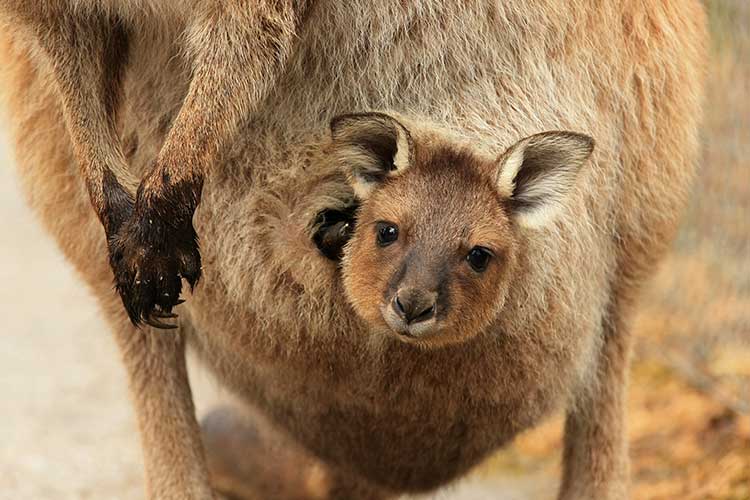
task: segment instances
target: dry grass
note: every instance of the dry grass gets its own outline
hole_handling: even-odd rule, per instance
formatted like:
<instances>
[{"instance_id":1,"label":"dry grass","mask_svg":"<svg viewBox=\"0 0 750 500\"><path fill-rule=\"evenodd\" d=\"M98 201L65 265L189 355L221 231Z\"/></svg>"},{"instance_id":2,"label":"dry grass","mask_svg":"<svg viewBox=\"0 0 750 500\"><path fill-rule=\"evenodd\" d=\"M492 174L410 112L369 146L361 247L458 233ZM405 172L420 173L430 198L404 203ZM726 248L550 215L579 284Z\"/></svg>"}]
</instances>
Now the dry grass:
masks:
<instances>
[{"instance_id":1,"label":"dry grass","mask_svg":"<svg viewBox=\"0 0 750 500\"><path fill-rule=\"evenodd\" d=\"M636 342L629 398L629 427L634 487L633 496L638 499L750 499L750 312L750 3L746 0L707 0L712 32L712 52L707 93L703 161L684 222L673 249L646 290L634 327ZM480 474L544 471L551 475L559 473L559 452L561 445L561 416L520 438L512 449L502 452L480 469Z\"/></svg>"}]
</instances>

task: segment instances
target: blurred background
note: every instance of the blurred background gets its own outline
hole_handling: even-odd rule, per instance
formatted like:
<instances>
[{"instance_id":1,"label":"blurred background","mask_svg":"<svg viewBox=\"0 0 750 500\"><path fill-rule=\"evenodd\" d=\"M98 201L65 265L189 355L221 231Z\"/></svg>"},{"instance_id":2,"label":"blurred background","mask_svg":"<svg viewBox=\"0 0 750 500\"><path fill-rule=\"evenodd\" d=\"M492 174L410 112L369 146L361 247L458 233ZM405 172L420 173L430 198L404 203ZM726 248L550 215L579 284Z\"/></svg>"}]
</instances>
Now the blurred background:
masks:
<instances>
[{"instance_id":1,"label":"blurred background","mask_svg":"<svg viewBox=\"0 0 750 500\"><path fill-rule=\"evenodd\" d=\"M712 39L701 168L678 239L644 294L634 326L635 344L629 394L629 425L634 499L750 499L750 0L707 0ZM0 292L3 344L0 355L0 498L29 499L141 498L143 494L140 448L119 355L88 294L23 203L13 171L10 147L0 124ZM442 499L554 499L559 473L562 419L559 414L486 462L468 480L436 496ZM223 394L193 362L191 373L199 415L205 412Z\"/></svg>"}]
</instances>

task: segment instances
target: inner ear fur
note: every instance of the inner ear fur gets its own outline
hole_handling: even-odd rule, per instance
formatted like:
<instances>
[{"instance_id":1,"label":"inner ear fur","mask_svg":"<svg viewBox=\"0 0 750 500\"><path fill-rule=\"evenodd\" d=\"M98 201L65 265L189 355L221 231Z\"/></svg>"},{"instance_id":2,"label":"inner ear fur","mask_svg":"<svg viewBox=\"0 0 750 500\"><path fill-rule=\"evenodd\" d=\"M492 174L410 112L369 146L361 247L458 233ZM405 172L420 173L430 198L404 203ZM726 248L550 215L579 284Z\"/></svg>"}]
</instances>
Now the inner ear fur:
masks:
<instances>
[{"instance_id":1,"label":"inner ear fur","mask_svg":"<svg viewBox=\"0 0 750 500\"><path fill-rule=\"evenodd\" d=\"M580 168L590 156L594 148L594 140L589 135L566 131L550 131L530 136L519 141L502 154L498 160L496 183L500 194L509 199L513 217L522 225L535 228L543 226L550 222L559 211L566 197L574 185Z\"/></svg>"},{"instance_id":2,"label":"inner ear fur","mask_svg":"<svg viewBox=\"0 0 750 500\"><path fill-rule=\"evenodd\" d=\"M332 140L331 153L334 161L344 170L358 198L365 199L375 187L390 176L399 175L408 169L412 162L413 154L413 142L411 134L401 122L392 116L382 113L371 113L342 114L334 118L330 125Z\"/></svg>"}]
</instances>

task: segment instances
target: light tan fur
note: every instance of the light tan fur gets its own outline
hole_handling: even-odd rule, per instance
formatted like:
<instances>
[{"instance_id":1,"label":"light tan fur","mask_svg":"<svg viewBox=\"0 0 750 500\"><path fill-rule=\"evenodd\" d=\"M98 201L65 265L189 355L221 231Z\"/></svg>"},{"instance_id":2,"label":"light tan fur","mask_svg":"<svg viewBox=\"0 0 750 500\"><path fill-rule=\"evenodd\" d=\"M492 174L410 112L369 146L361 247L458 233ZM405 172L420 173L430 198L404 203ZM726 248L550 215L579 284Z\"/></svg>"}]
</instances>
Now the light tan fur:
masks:
<instances>
[{"instance_id":1,"label":"light tan fur","mask_svg":"<svg viewBox=\"0 0 750 500\"><path fill-rule=\"evenodd\" d=\"M208 97L207 115L183 114L196 90L188 70L201 57L185 48L189 19L168 14L160 1L110 5L130 27L128 55L113 130L130 171L140 177L180 139L180 146L206 144L212 165L195 218L204 264L203 280L181 312L179 330L167 333L131 327L113 294L105 241L77 165L83 142L108 152L113 142L106 138L79 139L57 82L54 59L39 56L38 41L5 16L0 34L0 72L24 189L41 220L99 300L121 346L141 429L150 497L206 498L209 486L182 355L189 342L223 382L260 409L310 451L378 497L401 491L427 491L462 475L486 455L563 404L567 409L562 499L619 499L627 497L627 451L623 408L629 346L628 320L638 288L664 251L673 234L696 162L706 34L703 9L698 1L639 0L591 2L554 0L493 2L352 0L313 2L294 34L282 42L287 57L273 79L263 67L251 72L253 88L226 80L223 94L213 83L199 92ZM516 271L503 304L483 334L443 348L425 350L375 332L354 312L342 283L362 272L353 267L347 275L318 252L311 240L312 222L321 210L349 204L354 194L330 159L327 126L334 114L372 110L395 111L423 130L419 143L431 148L445 142L467 144L478 157L494 157L522 138L547 130L578 130L596 139L597 147L552 226L518 233ZM182 135L206 117L215 131L239 130L225 148ZM258 100L239 109L226 105L226 96L235 92ZM233 69L236 62L217 45L216 57ZM93 2L79 3L75 14L87 13ZM255 19L249 7L243 19Z\"/></svg>"}]
</instances>

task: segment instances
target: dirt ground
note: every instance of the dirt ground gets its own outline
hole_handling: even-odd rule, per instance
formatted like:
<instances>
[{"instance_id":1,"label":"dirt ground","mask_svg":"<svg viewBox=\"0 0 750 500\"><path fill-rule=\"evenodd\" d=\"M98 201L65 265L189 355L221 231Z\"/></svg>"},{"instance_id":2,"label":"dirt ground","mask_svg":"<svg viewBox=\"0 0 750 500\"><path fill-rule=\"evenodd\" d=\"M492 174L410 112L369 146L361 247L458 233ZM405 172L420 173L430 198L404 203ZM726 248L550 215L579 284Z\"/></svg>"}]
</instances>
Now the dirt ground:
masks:
<instances>
[{"instance_id":1,"label":"dirt ground","mask_svg":"<svg viewBox=\"0 0 750 500\"><path fill-rule=\"evenodd\" d=\"M708 2L713 37L702 167L680 235L672 251L648 287L634 327L636 338L628 407L634 499L750 499L750 231L750 3L746 0L718 0ZM114 344L86 291L21 200L11 166L10 152L0 124L0 263L0 312L3 340L0 355L0 413L0 499L135 499L143 497L140 449L122 368ZM485 462L467 481L435 496L441 499L553 499L559 473L561 422L559 415ZM190 369L200 415L224 395L203 371L193 365Z\"/></svg>"}]
</instances>

